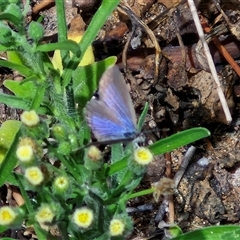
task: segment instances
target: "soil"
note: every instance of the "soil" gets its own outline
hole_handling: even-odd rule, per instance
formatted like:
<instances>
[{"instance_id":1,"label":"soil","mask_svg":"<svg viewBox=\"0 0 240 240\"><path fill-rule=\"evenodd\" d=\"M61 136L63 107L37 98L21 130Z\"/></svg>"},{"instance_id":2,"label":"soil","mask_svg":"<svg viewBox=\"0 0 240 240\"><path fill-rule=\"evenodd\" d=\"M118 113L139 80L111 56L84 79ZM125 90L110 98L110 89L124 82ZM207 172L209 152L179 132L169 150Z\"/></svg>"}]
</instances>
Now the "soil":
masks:
<instances>
[{"instance_id":1,"label":"soil","mask_svg":"<svg viewBox=\"0 0 240 240\"><path fill-rule=\"evenodd\" d=\"M194 143L196 150L174 194L161 196L158 202L150 195L132 200L129 204L129 213L134 219L134 230L129 239L163 239L164 233L163 228L159 227L159 223L175 223L185 232L206 226L222 224L240 224L240 177L239 108L240 86L239 77L234 69L218 51L215 42L211 40L216 37L238 65L240 53L240 47L239 37L234 29L240 25L240 0L224 2L219 5L228 18L222 17L212 1L199 0L195 1L201 20L206 22L211 29L210 33L206 34L210 49L233 120L229 123L227 122L218 96L217 89L207 64L187 1L159 0L139 0L135 1L127 0L111 15L93 44L96 61L101 60L113 55L118 57L117 64L124 74L131 88L131 93L137 115L141 114L145 102L149 102L149 110L143 131L146 135L149 144L157 140L182 130L200 126L205 127L211 131L211 137ZM145 189L164 177L173 178L181 168L186 153L190 146L186 146L163 156L157 156L150 165L139 189ZM36 6L46 1L32 1L32 10L29 14L29 18L37 19L40 14L44 14L45 41L55 41L57 34L55 8L54 3L38 8ZM87 27L99 4L97 0L71 0L66 7L68 25L76 15L80 14ZM18 112L0 104L1 121L18 118ZM33 234L27 235L25 227L16 233L6 231L5 236L14 236L18 239L35 239ZM18 78L18 74L0 70L1 80ZM9 186L3 186L0 192L2 200L9 192Z\"/></svg>"}]
</instances>

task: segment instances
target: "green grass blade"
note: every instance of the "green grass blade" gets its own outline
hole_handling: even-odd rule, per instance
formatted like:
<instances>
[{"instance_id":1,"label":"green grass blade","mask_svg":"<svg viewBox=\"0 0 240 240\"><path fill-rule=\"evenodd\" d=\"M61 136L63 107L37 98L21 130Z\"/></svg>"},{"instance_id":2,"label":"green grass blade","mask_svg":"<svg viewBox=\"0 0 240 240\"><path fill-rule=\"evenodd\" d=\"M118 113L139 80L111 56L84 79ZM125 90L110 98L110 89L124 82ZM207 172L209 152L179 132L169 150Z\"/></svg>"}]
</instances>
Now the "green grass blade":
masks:
<instances>
[{"instance_id":1,"label":"green grass blade","mask_svg":"<svg viewBox=\"0 0 240 240\"><path fill-rule=\"evenodd\" d=\"M145 122L146 116L148 111L149 105L147 101L144 107L144 109L139 119L137 128L139 132L140 132Z\"/></svg>"},{"instance_id":2,"label":"green grass blade","mask_svg":"<svg viewBox=\"0 0 240 240\"><path fill-rule=\"evenodd\" d=\"M21 98L11 95L0 93L0 102L5 104L13 108L25 110L29 110L31 105L31 101L28 101L22 98ZM36 108L36 112L40 114L50 114L49 109L47 107L41 106L37 109Z\"/></svg>"},{"instance_id":3,"label":"green grass blade","mask_svg":"<svg viewBox=\"0 0 240 240\"><path fill-rule=\"evenodd\" d=\"M24 181L21 176L20 174L14 174L15 177L21 192L23 198L25 202L25 203L28 213L33 214L34 214L35 210L25 189L24 185ZM34 223L34 229L38 237L38 239L47 239L47 232L46 232L40 227L38 223Z\"/></svg>"},{"instance_id":4,"label":"green grass blade","mask_svg":"<svg viewBox=\"0 0 240 240\"><path fill-rule=\"evenodd\" d=\"M2 163L0 166L0 186L2 186L5 182L9 175L11 175L13 170L16 165L18 161L17 157L16 156L16 150L18 142L18 140L20 136L20 130L19 130L16 135L14 140L11 146L8 150Z\"/></svg>"},{"instance_id":5,"label":"green grass blade","mask_svg":"<svg viewBox=\"0 0 240 240\"><path fill-rule=\"evenodd\" d=\"M230 225L227 225L223 226L213 226L200 229L189 232L185 234L179 236L175 238L172 238L172 240L213 240L221 240L223 235L229 232L229 233L233 231L240 230L240 226ZM228 238L229 240L233 238Z\"/></svg>"},{"instance_id":6,"label":"green grass blade","mask_svg":"<svg viewBox=\"0 0 240 240\"><path fill-rule=\"evenodd\" d=\"M78 57L80 54L80 52L79 45L75 42L71 40L65 40L65 41L57 43L52 43L41 45L39 45L36 49L36 51L47 52L54 51L58 49L61 50L71 51L72 53L77 55Z\"/></svg>"},{"instance_id":7,"label":"green grass blade","mask_svg":"<svg viewBox=\"0 0 240 240\"><path fill-rule=\"evenodd\" d=\"M198 127L200 128L194 128L183 131L175 134L171 136L160 140L149 146L150 151L155 155L157 155L172 151L173 150L180 147L191 143L203 138L210 136L210 132L205 128Z\"/></svg>"},{"instance_id":8,"label":"green grass blade","mask_svg":"<svg viewBox=\"0 0 240 240\"><path fill-rule=\"evenodd\" d=\"M12 14L8 13L1 13L0 16L0 20L5 20L11 22L18 28L19 28L22 22L21 19L20 19Z\"/></svg>"},{"instance_id":9,"label":"green grass blade","mask_svg":"<svg viewBox=\"0 0 240 240\"><path fill-rule=\"evenodd\" d=\"M17 71L22 75L28 77L32 75L33 73L31 69L19 64L14 63L9 61L4 60L0 60L0 66L6 67L13 70L13 69Z\"/></svg>"},{"instance_id":10,"label":"green grass blade","mask_svg":"<svg viewBox=\"0 0 240 240\"><path fill-rule=\"evenodd\" d=\"M67 86L71 80L72 70L76 69L77 66L82 59L87 48L91 45L95 38L107 19L119 3L121 1L117 0L113 1L107 0L103 0L101 5L96 12L93 17L79 45L80 47L81 55L79 58L75 57L72 59L66 68L63 73L63 80L64 78L63 86Z\"/></svg>"},{"instance_id":11,"label":"green grass blade","mask_svg":"<svg viewBox=\"0 0 240 240\"><path fill-rule=\"evenodd\" d=\"M7 231L9 229L7 227L0 225L0 233Z\"/></svg>"}]
</instances>

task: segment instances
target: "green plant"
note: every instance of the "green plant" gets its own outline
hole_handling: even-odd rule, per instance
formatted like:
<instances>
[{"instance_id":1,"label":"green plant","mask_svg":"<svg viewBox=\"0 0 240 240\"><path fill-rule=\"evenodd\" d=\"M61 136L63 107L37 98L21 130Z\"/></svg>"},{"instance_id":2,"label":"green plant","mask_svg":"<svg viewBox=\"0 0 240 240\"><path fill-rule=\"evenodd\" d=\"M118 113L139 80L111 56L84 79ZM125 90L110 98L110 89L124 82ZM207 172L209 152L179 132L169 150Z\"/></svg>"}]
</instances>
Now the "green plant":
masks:
<instances>
[{"instance_id":1,"label":"green plant","mask_svg":"<svg viewBox=\"0 0 240 240\"><path fill-rule=\"evenodd\" d=\"M188 239L195 240L203 240L201 239L208 240L228 240L226 239L236 240L240 238L240 227L236 225L228 225L222 226L218 225L220 226L213 226L199 229L195 230L194 231L179 235L178 237L171 239L174 240L190 240Z\"/></svg>"},{"instance_id":2,"label":"green plant","mask_svg":"<svg viewBox=\"0 0 240 240\"><path fill-rule=\"evenodd\" d=\"M17 209L5 209L0 214L0 233L8 227L14 227L25 219L27 225L33 225L39 239L47 239L51 237L49 231L50 227L57 227L59 234L58 239L109 239L111 236L122 239L132 230L132 222L126 211L126 202L133 197L153 193L153 188L140 192L134 192L142 178L147 166L135 162L133 155L139 154L140 160L142 153L138 153L130 143L125 149L119 144L111 145L111 158L106 162L100 152L95 147L83 148L89 143L90 131L84 120L84 108L86 103L91 97L97 87L99 78L106 68L116 62L115 56L83 67L78 66L86 50L94 40L98 32L119 1L104 1L94 16L79 44L67 39L64 6L63 1L56 1L59 38L57 43L41 44L43 33L42 24L32 21L27 29L23 21L28 10L28 1L23 9L17 0L10 0L0 4L0 30L2 34L0 38L0 50L8 52L8 60L0 60L0 65L17 71L25 78L20 82L5 80L4 85L14 93L14 95L0 94L0 101L12 107L24 110L21 119L23 123L20 128L9 136L8 129L4 130L6 138L10 138L9 146L5 147L4 159L0 167L0 186L6 182L18 186L25 201L24 205ZM156 155L164 153L207 136L209 132L201 127L185 131L155 143L149 147L151 154ZM61 50L63 72L58 71L54 68L47 52ZM148 109L147 103L138 123L141 130ZM20 165L23 170L22 174L13 172L15 165ZM34 192L34 200L29 197L28 190ZM8 219L7 224L2 223L3 216ZM11 23L12 28L5 22ZM72 51L73 57L68 53ZM147 150L141 149L145 154Z\"/></svg>"}]
</instances>

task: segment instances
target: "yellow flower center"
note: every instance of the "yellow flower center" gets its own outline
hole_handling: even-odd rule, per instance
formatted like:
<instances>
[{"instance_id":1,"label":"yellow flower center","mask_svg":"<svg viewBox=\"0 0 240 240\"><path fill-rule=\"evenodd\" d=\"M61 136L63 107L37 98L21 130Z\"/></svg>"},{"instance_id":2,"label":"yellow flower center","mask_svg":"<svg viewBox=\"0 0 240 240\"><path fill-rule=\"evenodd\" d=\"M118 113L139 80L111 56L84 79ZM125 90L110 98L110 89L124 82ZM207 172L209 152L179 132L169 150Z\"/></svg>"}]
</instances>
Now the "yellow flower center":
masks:
<instances>
[{"instance_id":1,"label":"yellow flower center","mask_svg":"<svg viewBox=\"0 0 240 240\"><path fill-rule=\"evenodd\" d=\"M52 221L55 215L53 211L51 210L49 206L44 205L40 207L37 213L36 218L39 223L49 222L53 222Z\"/></svg>"},{"instance_id":2,"label":"yellow flower center","mask_svg":"<svg viewBox=\"0 0 240 240\"><path fill-rule=\"evenodd\" d=\"M117 219L113 219L110 223L110 233L113 237L114 236L122 235L124 230L124 224L121 220Z\"/></svg>"},{"instance_id":3,"label":"yellow flower center","mask_svg":"<svg viewBox=\"0 0 240 240\"><path fill-rule=\"evenodd\" d=\"M21 115L20 117L22 122L26 125L29 126L34 126L38 124L40 120L39 119L39 115L38 117L37 113L33 110L29 111L24 111Z\"/></svg>"},{"instance_id":4,"label":"yellow flower center","mask_svg":"<svg viewBox=\"0 0 240 240\"><path fill-rule=\"evenodd\" d=\"M39 177L38 171L34 170L33 170L28 174L32 177L30 178L36 179L40 178Z\"/></svg>"},{"instance_id":5,"label":"yellow flower center","mask_svg":"<svg viewBox=\"0 0 240 240\"><path fill-rule=\"evenodd\" d=\"M93 211L85 207L79 209L77 209L74 214L73 217L74 222L79 226L84 228L88 228L91 224L93 220Z\"/></svg>"},{"instance_id":6,"label":"yellow flower center","mask_svg":"<svg viewBox=\"0 0 240 240\"><path fill-rule=\"evenodd\" d=\"M39 216L43 218L47 218L52 214L48 211L43 211L38 215L41 215Z\"/></svg>"},{"instance_id":7,"label":"yellow flower center","mask_svg":"<svg viewBox=\"0 0 240 240\"><path fill-rule=\"evenodd\" d=\"M148 149L144 147L141 147L137 148L134 152L134 157L135 161L139 163L141 165L145 165L149 163L153 160L153 156L149 149Z\"/></svg>"},{"instance_id":8,"label":"yellow flower center","mask_svg":"<svg viewBox=\"0 0 240 240\"><path fill-rule=\"evenodd\" d=\"M10 207L6 206L2 207L0 209L0 225L8 225L12 223L15 219L16 218L16 214Z\"/></svg>"},{"instance_id":9,"label":"yellow flower center","mask_svg":"<svg viewBox=\"0 0 240 240\"><path fill-rule=\"evenodd\" d=\"M89 221L89 214L85 213L81 213L80 215L79 213L78 219L80 222L85 223Z\"/></svg>"},{"instance_id":10,"label":"yellow flower center","mask_svg":"<svg viewBox=\"0 0 240 240\"><path fill-rule=\"evenodd\" d=\"M8 221L13 219L13 216L8 212L10 211L3 211L2 214L3 221L4 219L5 221L8 220Z\"/></svg>"},{"instance_id":11,"label":"yellow flower center","mask_svg":"<svg viewBox=\"0 0 240 240\"><path fill-rule=\"evenodd\" d=\"M149 156L145 150L140 150L138 153L138 157L145 161L146 160L150 157Z\"/></svg>"},{"instance_id":12,"label":"yellow flower center","mask_svg":"<svg viewBox=\"0 0 240 240\"><path fill-rule=\"evenodd\" d=\"M25 169L25 176L30 183L34 185L37 185L41 183L44 179L43 173L41 171L38 167L30 167Z\"/></svg>"},{"instance_id":13,"label":"yellow flower center","mask_svg":"<svg viewBox=\"0 0 240 240\"><path fill-rule=\"evenodd\" d=\"M65 185L65 181L66 183L65 179L59 179L59 185Z\"/></svg>"}]
</instances>

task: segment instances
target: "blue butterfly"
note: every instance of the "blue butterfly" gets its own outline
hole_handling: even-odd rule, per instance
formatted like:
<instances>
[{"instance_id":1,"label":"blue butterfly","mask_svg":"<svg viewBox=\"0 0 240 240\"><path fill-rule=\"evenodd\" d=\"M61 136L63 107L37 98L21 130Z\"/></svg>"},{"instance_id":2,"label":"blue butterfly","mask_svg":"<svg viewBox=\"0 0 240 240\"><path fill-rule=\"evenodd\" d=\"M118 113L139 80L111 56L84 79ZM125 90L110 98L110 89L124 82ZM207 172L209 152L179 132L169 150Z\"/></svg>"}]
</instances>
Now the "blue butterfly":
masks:
<instances>
[{"instance_id":1,"label":"blue butterfly","mask_svg":"<svg viewBox=\"0 0 240 240\"><path fill-rule=\"evenodd\" d=\"M138 134L136 122L136 116L132 101L124 79L120 71L117 66L112 66L105 71L102 76L100 80L98 94L98 98L93 98L87 103L86 108L86 120L98 142L102 143L127 142L134 140Z\"/></svg>"}]
</instances>

